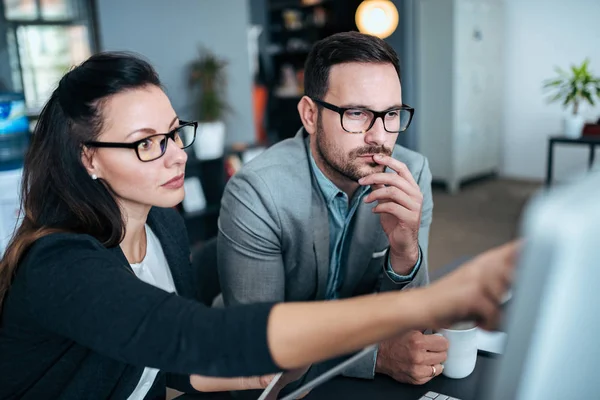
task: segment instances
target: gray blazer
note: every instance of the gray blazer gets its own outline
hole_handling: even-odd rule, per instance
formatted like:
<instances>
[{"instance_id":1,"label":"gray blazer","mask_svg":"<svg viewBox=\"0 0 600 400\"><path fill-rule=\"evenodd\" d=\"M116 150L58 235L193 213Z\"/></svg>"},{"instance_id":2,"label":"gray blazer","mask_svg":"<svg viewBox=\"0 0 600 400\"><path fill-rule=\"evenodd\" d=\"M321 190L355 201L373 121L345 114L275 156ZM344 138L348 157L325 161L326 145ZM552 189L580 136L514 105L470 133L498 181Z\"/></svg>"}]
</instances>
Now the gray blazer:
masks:
<instances>
[{"instance_id":1,"label":"gray blazer","mask_svg":"<svg viewBox=\"0 0 600 400\"><path fill-rule=\"evenodd\" d=\"M228 182L222 199L218 235L218 264L224 302L226 306L244 303L323 300L325 296L329 267L329 254L328 209L310 168L304 128L293 138L285 140L273 146L247 164ZM410 283L396 284L385 275L384 262L389 243L380 223L378 215L371 212L374 204L361 203L355 215L353 241L349 247L348 262L339 297L346 298L381 291L421 286L428 284L427 251L433 205L431 189L431 174L426 157L397 145L392 155L406 164L418 183L424 196L419 236L423 257L420 269ZM374 372L375 353L347 371L346 375L372 379Z\"/></svg>"}]
</instances>

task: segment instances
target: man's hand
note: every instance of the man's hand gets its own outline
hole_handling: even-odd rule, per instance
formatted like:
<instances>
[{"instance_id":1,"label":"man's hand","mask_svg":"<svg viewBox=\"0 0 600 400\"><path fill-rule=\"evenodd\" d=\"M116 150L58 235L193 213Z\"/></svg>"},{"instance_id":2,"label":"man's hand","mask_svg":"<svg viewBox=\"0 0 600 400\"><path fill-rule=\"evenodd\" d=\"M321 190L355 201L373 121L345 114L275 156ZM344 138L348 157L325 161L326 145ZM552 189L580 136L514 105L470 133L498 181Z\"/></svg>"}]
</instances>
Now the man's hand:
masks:
<instances>
[{"instance_id":1,"label":"man's hand","mask_svg":"<svg viewBox=\"0 0 600 400\"><path fill-rule=\"evenodd\" d=\"M390 168L396 173L377 173L364 177L359 180L360 185L372 185L372 191L365 199L366 204L377 201L377 205L373 208L373 212L380 214L381 225L388 238L390 245L390 261L395 272L401 275L407 275L418 261L419 252L418 241L418 233L420 224L423 196L419 187L405 164L391 157L382 155L375 155L373 158L375 162Z\"/></svg>"},{"instance_id":2,"label":"man's hand","mask_svg":"<svg viewBox=\"0 0 600 400\"><path fill-rule=\"evenodd\" d=\"M425 335L419 331L410 331L402 336L380 343L377 357L376 368L376 372L385 374L400 382L418 385L425 384L435 376L439 375L443 369L441 363L445 361L447 356L448 342L446 338L436 335Z\"/></svg>"}]
</instances>

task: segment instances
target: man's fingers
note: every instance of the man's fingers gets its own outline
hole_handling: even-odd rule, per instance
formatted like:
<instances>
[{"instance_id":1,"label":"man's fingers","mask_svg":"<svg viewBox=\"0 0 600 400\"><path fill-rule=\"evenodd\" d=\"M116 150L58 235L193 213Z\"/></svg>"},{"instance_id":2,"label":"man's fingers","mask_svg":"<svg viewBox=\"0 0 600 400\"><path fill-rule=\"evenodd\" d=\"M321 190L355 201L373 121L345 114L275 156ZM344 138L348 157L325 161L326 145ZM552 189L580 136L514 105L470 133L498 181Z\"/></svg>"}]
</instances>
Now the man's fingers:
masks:
<instances>
[{"instance_id":1,"label":"man's fingers","mask_svg":"<svg viewBox=\"0 0 600 400\"><path fill-rule=\"evenodd\" d=\"M380 165L384 165L388 167L394 171L399 175L409 181L412 185L416 185L418 188L418 185L415 180L407 166L403 163L398 160L394 159L393 157L381 155L373 156L374 161Z\"/></svg>"},{"instance_id":2,"label":"man's fingers","mask_svg":"<svg viewBox=\"0 0 600 400\"><path fill-rule=\"evenodd\" d=\"M449 344L448 340L444 337L436 334L430 335L423 335L423 342L425 350L432 352L445 352L449 349Z\"/></svg>"},{"instance_id":3,"label":"man's fingers","mask_svg":"<svg viewBox=\"0 0 600 400\"><path fill-rule=\"evenodd\" d=\"M420 385L426 383L436 376L440 375L443 370L443 366L440 364L436 364L434 365L419 365L414 367L411 376L412 381L416 384Z\"/></svg>"},{"instance_id":4,"label":"man's fingers","mask_svg":"<svg viewBox=\"0 0 600 400\"><path fill-rule=\"evenodd\" d=\"M426 352L426 354L423 359L424 360L423 364L428 365L433 365L440 364L446 361L447 357L447 353L445 352Z\"/></svg>"},{"instance_id":5,"label":"man's fingers","mask_svg":"<svg viewBox=\"0 0 600 400\"><path fill-rule=\"evenodd\" d=\"M407 223L412 220L416 220L419 214L415 214L415 211L410 210L405 207L390 201L386 202L379 202L372 210L374 213L379 214L386 213L392 215L401 221Z\"/></svg>"},{"instance_id":6,"label":"man's fingers","mask_svg":"<svg viewBox=\"0 0 600 400\"><path fill-rule=\"evenodd\" d=\"M371 192L364 200L364 202L369 203L376 201L380 202L380 203L389 201L400 205L409 210L416 211L420 209L420 203L409 195L401 190L397 188L392 186L380 188Z\"/></svg>"},{"instance_id":7,"label":"man's fingers","mask_svg":"<svg viewBox=\"0 0 600 400\"><path fill-rule=\"evenodd\" d=\"M383 185L396 187L399 189L416 198L422 197L422 193L419 187L415 186L404 178L396 174L385 172L381 173L375 173L362 178L358 181L362 185Z\"/></svg>"}]
</instances>

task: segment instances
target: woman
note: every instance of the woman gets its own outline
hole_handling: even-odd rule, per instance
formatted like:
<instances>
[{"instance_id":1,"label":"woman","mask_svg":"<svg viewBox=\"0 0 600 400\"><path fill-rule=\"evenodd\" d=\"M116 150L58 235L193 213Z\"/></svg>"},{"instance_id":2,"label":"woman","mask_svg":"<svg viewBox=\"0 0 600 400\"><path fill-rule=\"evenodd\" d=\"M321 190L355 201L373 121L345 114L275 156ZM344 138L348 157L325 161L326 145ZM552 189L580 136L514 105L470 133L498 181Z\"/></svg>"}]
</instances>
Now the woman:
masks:
<instances>
[{"instance_id":1,"label":"woman","mask_svg":"<svg viewBox=\"0 0 600 400\"><path fill-rule=\"evenodd\" d=\"M261 304L221 310L207 308L199 303L189 261L189 247L184 225L173 207L184 199L183 178L187 156L183 149L194 141L196 124L179 120L161 87L156 73L146 62L127 54L107 53L95 55L65 75L41 113L25 162L22 195L24 218L0 262L0 398L48 399L147 399L164 397L166 385L190 391L190 374L197 390L222 390L266 386L268 376L242 381L207 377L259 376L299 367L350 352L411 329L440 327L467 318L477 318L487 327L495 322L499 300L511 281L513 246L491 251L430 288L325 303L295 304Z\"/></svg>"}]
</instances>

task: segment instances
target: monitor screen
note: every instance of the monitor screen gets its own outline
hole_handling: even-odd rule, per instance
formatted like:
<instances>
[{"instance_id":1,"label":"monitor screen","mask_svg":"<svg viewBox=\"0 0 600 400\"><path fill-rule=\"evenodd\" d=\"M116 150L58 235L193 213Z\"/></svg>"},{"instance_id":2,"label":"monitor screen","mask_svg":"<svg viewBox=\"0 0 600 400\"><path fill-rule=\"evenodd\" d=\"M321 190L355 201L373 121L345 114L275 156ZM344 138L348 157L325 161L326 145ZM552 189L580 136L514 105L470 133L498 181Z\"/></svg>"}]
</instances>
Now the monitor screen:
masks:
<instances>
[{"instance_id":1,"label":"monitor screen","mask_svg":"<svg viewBox=\"0 0 600 400\"><path fill-rule=\"evenodd\" d=\"M11 134L23 134L29 132L29 120L26 113L26 107L24 95L20 93L4 93L0 92L0 135Z\"/></svg>"}]
</instances>

